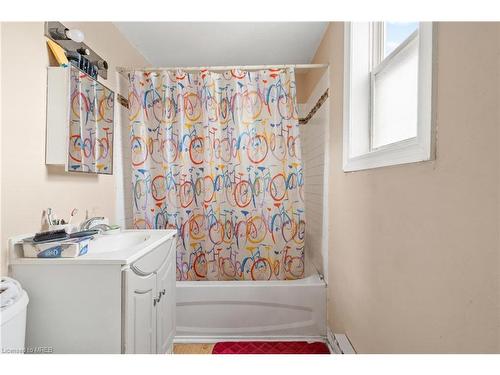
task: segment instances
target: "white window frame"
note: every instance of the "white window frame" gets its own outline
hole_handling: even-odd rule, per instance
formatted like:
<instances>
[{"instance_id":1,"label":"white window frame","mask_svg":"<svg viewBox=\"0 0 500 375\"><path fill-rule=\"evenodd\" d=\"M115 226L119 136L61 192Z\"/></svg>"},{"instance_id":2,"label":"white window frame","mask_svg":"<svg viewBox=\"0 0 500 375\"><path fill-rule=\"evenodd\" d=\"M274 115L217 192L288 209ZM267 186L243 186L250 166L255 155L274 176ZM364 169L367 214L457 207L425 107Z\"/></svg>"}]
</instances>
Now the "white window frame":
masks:
<instances>
[{"instance_id":1,"label":"white window frame","mask_svg":"<svg viewBox=\"0 0 500 375\"><path fill-rule=\"evenodd\" d=\"M383 23L355 24L354 32L352 23L345 23L344 40L344 118L343 141L343 170L347 172L387 166L432 160L435 156L434 127L434 80L435 32L433 23L427 22L420 23L418 34L419 52L418 73L417 136L415 137L373 149L371 136L372 130L373 74L377 72L400 52L415 36L409 38L383 59L383 44L381 40ZM362 45L353 45L353 40L363 40ZM379 36L371 43L373 33Z\"/></svg>"}]
</instances>

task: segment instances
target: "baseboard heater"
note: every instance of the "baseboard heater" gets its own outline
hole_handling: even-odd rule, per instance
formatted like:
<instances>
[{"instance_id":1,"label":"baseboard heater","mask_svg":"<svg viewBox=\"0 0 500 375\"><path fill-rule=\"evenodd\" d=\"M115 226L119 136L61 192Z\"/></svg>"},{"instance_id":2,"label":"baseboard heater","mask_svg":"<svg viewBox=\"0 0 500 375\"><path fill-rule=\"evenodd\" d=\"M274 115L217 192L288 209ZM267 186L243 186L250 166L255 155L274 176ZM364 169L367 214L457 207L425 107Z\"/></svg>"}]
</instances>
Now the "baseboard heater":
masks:
<instances>
[{"instance_id":1,"label":"baseboard heater","mask_svg":"<svg viewBox=\"0 0 500 375\"><path fill-rule=\"evenodd\" d=\"M328 344L330 345L330 349L336 354L357 354L353 347L348 338L345 334L335 333L328 329Z\"/></svg>"}]
</instances>

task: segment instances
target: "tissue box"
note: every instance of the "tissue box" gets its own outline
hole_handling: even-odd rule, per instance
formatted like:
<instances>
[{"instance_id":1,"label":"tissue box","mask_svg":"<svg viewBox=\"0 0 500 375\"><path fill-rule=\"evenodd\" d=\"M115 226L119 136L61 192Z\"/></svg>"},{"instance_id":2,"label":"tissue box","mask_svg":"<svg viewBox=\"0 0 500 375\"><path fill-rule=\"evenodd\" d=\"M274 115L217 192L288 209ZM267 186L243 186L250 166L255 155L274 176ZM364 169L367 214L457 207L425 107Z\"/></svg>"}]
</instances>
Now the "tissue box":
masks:
<instances>
[{"instance_id":1,"label":"tissue box","mask_svg":"<svg viewBox=\"0 0 500 375\"><path fill-rule=\"evenodd\" d=\"M44 242L38 243L33 242L32 238L24 239L23 242L23 247L24 257L33 258L59 258L61 257L66 258L77 257L87 253L91 237L81 238L67 239L59 241Z\"/></svg>"}]
</instances>

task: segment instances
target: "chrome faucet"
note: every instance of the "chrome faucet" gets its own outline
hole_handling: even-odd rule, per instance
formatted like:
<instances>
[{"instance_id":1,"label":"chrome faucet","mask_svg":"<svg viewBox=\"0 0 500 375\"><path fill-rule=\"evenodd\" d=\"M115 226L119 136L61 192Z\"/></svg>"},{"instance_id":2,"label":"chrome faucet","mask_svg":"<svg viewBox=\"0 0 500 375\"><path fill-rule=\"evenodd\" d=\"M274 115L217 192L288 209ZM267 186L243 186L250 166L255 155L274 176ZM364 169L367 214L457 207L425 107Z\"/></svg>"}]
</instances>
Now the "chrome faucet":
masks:
<instances>
[{"instance_id":1,"label":"chrome faucet","mask_svg":"<svg viewBox=\"0 0 500 375\"><path fill-rule=\"evenodd\" d=\"M101 233L106 230L110 230L112 228L108 225L103 223L99 224L93 225L93 223L100 220L104 220L104 217L92 217L85 220L81 223L80 228L82 230L89 230L93 229L97 230Z\"/></svg>"},{"instance_id":2,"label":"chrome faucet","mask_svg":"<svg viewBox=\"0 0 500 375\"><path fill-rule=\"evenodd\" d=\"M102 224L95 225L88 229L97 230L101 233L110 230L111 230L111 226L102 223Z\"/></svg>"}]
</instances>

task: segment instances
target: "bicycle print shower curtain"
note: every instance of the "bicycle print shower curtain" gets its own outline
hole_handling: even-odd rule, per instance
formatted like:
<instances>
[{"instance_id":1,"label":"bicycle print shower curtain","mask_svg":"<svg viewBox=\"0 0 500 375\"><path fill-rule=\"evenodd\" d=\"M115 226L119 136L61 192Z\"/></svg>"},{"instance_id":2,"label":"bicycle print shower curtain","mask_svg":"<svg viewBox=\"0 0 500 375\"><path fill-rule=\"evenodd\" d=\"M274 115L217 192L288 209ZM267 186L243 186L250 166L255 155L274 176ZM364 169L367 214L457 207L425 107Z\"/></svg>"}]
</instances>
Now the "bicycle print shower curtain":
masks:
<instances>
[{"instance_id":1,"label":"bicycle print shower curtain","mask_svg":"<svg viewBox=\"0 0 500 375\"><path fill-rule=\"evenodd\" d=\"M134 228L173 228L177 230L177 280L261 280L302 278L304 271L304 240L305 230L303 182L294 73L293 69L251 71L234 70L220 73L205 70L195 73L179 71L147 72L137 71L130 75L129 104L133 181Z\"/></svg>"}]
</instances>

